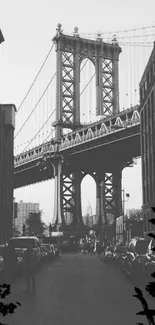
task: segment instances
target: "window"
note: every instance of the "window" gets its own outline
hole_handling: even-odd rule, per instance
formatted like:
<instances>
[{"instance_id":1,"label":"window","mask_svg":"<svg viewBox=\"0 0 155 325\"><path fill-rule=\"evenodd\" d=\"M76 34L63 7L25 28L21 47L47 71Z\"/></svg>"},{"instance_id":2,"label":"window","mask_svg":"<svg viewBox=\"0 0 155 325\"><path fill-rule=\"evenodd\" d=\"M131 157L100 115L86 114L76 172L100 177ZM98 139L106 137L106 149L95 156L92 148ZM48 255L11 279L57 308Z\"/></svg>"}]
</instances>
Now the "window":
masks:
<instances>
[{"instance_id":1,"label":"window","mask_svg":"<svg viewBox=\"0 0 155 325\"><path fill-rule=\"evenodd\" d=\"M14 239L10 240L9 246L10 245L11 247L18 248L27 248L29 247L34 248L35 246L35 240L33 239L29 239L26 238L22 239Z\"/></svg>"},{"instance_id":2,"label":"window","mask_svg":"<svg viewBox=\"0 0 155 325\"><path fill-rule=\"evenodd\" d=\"M145 91L147 91L147 87L148 87L146 78L144 82L144 87Z\"/></svg>"},{"instance_id":3,"label":"window","mask_svg":"<svg viewBox=\"0 0 155 325\"><path fill-rule=\"evenodd\" d=\"M114 247L112 247L108 246L106 250L107 251L113 252L114 251Z\"/></svg>"},{"instance_id":4,"label":"window","mask_svg":"<svg viewBox=\"0 0 155 325\"><path fill-rule=\"evenodd\" d=\"M149 83L150 85L152 80L151 73L151 68L149 71L149 75L148 73L149 77Z\"/></svg>"},{"instance_id":5,"label":"window","mask_svg":"<svg viewBox=\"0 0 155 325\"><path fill-rule=\"evenodd\" d=\"M155 74L155 62L153 60L153 77Z\"/></svg>"}]
</instances>

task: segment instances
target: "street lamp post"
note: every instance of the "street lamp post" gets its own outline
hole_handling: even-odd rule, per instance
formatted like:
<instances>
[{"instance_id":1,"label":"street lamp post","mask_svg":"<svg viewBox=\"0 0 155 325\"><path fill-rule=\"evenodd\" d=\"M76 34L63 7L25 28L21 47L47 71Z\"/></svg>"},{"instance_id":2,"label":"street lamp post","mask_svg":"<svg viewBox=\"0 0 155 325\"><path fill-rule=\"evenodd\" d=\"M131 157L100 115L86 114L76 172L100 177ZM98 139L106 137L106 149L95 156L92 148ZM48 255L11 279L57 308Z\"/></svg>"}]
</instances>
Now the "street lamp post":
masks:
<instances>
[{"instance_id":1,"label":"street lamp post","mask_svg":"<svg viewBox=\"0 0 155 325\"><path fill-rule=\"evenodd\" d=\"M123 205L123 210L122 208L123 212L122 210L123 214L122 213L123 218L123 244L124 246L125 238L125 226L124 228L125 224L124 222L125 216L125 202L129 201L124 199L126 198L124 197L127 197L129 200L130 194L128 193L125 194L125 189L122 190L123 194L123 203L122 201Z\"/></svg>"}]
</instances>

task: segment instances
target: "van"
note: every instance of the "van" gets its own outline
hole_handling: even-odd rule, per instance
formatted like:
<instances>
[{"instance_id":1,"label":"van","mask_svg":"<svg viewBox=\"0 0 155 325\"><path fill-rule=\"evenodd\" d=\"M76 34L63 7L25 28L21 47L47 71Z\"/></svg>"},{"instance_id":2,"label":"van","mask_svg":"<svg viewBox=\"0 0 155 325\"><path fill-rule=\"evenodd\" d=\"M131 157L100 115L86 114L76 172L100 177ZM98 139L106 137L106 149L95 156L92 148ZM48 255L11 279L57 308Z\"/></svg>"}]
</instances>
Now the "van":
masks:
<instances>
[{"instance_id":1,"label":"van","mask_svg":"<svg viewBox=\"0 0 155 325\"><path fill-rule=\"evenodd\" d=\"M24 254L25 249L30 248L32 248L35 252L37 259L37 263L40 263L40 242L38 238L34 236L24 236L22 237L14 237L10 238L9 242L9 246L14 248L16 250L18 248L22 249L22 250Z\"/></svg>"}]
</instances>

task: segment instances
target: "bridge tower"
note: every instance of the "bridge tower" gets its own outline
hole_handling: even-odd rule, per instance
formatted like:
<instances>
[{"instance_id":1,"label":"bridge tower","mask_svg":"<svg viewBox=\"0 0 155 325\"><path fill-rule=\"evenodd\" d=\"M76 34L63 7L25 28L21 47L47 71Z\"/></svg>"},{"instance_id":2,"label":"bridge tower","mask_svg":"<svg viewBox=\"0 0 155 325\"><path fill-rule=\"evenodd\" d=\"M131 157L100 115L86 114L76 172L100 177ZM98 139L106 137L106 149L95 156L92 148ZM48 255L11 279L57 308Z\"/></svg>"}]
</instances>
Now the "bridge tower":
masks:
<instances>
[{"instance_id":1,"label":"bridge tower","mask_svg":"<svg viewBox=\"0 0 155 325\"><path fill-rule=\"evenodd\" d=\"M64 35L60 24L58 24L56 36L53 38L56 48L56 75L57 79L56 90L56 120L54 124L55 128L55 143L59 144L65 128L75 130L80 127L80 67L82 60L87 58L91 60L95 67L96 75L96 116L101 115L107 117L119 112L119 71L118 66L119 56L121 50L114 36L111 44L103 42L99 33L96 40L84 39L79 36L77 26L74 30L73 36ZM63 157L57 152L54 162L52 161L55 173L55 204L53 221L57 224L65 226L64 213L68 211L72 214L73 222L74 226L83 225L81 210L81 182L83 175L81 170L76 170L70 165L65 157ZM96 170L97 175L99 173L97 185L97 212L99 214L99 220L101 224L105 222L108 211L113 213L115 217L120 216L121 188L121 170L115 166L108 177L107 172L110 171L102 170L103 171Z\"/></svg>"}]
</instances>

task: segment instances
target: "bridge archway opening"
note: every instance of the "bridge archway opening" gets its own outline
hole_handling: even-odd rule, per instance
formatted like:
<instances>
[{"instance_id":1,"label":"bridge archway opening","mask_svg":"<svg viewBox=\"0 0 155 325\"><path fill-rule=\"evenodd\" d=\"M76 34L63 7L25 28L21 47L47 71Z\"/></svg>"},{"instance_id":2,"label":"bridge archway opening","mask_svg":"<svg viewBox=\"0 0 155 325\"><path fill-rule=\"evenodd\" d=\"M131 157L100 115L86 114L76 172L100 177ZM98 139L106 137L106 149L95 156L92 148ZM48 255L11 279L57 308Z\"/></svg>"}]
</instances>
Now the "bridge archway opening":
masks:
<instances>
[{"instance_id":1,"label":"bridge archway opening","mask_svg":"<svg viewBox=\"0 0 155 325\"><path fill-rule=\"evenodd\" d=\"M87 225L91 227L92 223L95 224L96 222L96 183L94 179L91 175L87 174L82 180L81 185L81 199L82 215L83 221L85 225Z\"/></svg>"},{"instance_id":2,"label":"bridge archway opening","mask_svg":"<svg viewBox=\"0 0 155 325\"><path fill-rule=\"evenodd\" d=\"M90 58L85 58L81 61L80 68L80 122L83 123L90 123L94 121L95 121L96 115L96 71L95 66L93 62Z\"/></svg>"}]
</instances>

